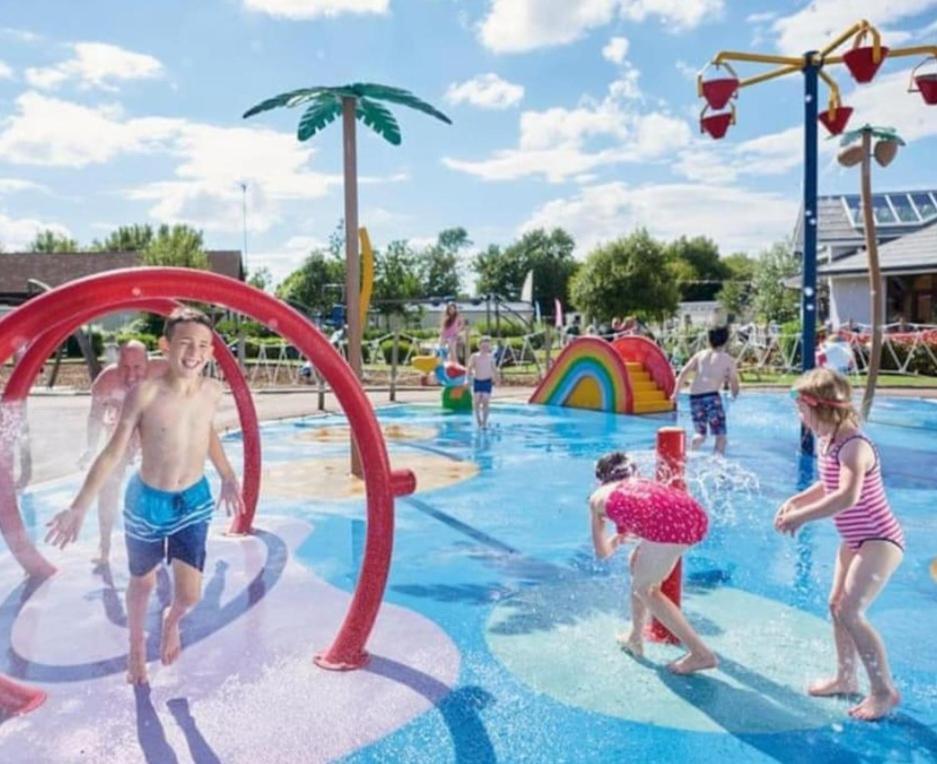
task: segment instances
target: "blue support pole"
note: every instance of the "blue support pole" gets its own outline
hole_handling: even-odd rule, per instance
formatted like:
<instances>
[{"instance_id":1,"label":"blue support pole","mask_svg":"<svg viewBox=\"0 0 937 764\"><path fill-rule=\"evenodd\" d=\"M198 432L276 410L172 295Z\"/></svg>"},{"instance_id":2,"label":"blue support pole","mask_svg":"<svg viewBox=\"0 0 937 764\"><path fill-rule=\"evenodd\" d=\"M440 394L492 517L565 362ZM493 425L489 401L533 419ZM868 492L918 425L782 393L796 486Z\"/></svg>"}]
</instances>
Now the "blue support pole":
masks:
<instances>
[{"instance_id":1,"label":"blue support pole","mask_svg":"<svg viewBox=\"0 0 937 764\"><path fill-rule=\"evenodd\" d=\"M818 162L818 77L819 67L814 61L815 51L809 51L804 56L804 133L803 234L803 264L801 307L802 339L801 345L802 357L802 372L814 368L817 304L817 235L819 223L817 192ZM806 454L813 454L813 436L806 427L801 427L801 451Z\"/></svg>"}]
</instances>

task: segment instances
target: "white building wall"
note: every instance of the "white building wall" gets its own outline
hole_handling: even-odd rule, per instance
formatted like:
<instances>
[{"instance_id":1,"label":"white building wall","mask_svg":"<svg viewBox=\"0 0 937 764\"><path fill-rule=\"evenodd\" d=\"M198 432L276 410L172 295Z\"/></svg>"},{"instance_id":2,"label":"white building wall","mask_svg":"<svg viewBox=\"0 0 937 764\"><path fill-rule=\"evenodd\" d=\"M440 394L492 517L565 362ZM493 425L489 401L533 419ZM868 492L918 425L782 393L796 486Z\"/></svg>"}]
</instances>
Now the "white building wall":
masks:
<instances>
[{"instance_id":1,"label":"white building wall","mask_svg":"<svg viewBox=\"0 0 937 764\"><path fill-rule=\"evenodd\" d=\"M836 327L851 320L861 324L871 324L871 301L869 289L869 280L867 276L841 276L830 278L830 311L832 323ZM883 315L879 318L884 322L885 298L885 282L883 278L880 285L882 292L882 305Z\"/></svg>"}]
</instances>

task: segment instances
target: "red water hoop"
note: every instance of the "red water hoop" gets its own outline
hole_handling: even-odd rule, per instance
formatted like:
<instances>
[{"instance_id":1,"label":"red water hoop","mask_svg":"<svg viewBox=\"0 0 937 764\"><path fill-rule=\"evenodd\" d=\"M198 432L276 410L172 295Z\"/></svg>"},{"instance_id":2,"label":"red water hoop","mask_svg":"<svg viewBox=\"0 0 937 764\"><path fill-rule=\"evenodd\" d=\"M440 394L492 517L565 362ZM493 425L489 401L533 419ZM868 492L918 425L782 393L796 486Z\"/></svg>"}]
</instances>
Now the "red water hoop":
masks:
<instances>
[{"instance_id":1,"label":"red water hoop","mask_svg":"<svg viewBox=\"0 0 937 764\"><path fill-rule=\"evenodd\" d=\"M937 55L927 57L916 66L911 72L908 92L919 92L927 105L937 105L937 72L931 72L919 75L916 74L917 70L932 61L937 63Z\"/></svg>"},{"instance_id":2,"label":"red water hoop","mask_svg":"<svg viewBox=\"0 0 937 764\"><path fill-rule=\"evenodd\" d=\"M393 540L393 498L413 491L416 481L410 470L391 470L384 440L371 405L352 370L314 325L292 308L261 291L230 278L211 273L181 268L134 268L85 277L38 296L0 319L0 364L52 325L65 321L91 303L106 311L109 305L151 298L187 299L222 305L254 318L284 336L311 360L331 387L345 413L362 460L367 503L367 528L364 555L357 585L348 612L331 647L315 661L322 667L334 669L357 669L369 661L365 645L379 610L388 576ZM12 484L12 441L6 437L0 443L0 482Z\"/></svg>"}]
</instances>

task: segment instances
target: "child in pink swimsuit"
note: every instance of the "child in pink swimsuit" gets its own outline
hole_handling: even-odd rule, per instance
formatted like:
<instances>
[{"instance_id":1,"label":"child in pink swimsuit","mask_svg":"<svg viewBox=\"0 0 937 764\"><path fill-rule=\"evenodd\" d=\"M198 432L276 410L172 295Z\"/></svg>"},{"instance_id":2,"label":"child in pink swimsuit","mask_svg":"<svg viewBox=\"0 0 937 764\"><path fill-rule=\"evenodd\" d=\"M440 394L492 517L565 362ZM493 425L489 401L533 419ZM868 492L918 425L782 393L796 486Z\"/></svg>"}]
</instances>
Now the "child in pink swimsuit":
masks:
<instances>
[{"instance_id":1,"label":"child in pink swimsuit","mask_svg":"<svg viewBox=\"0 0 937 764\"><path fill-rule=\"evenodd\" d=\"M829 605L833 621L837 660L836 676L812 683L807 691L814 696L850 695L858 692L857 657L862 661L870 683L870 693L848 713L858 720L876 720L888 714L901 700L892 678L883 641L865 617L865 610L871 605L903 559L904 532L891 511L885 495L877 449L859 430L859 415L852 406L850 381L832 369L815 369L801 376L792 390L802 422L818 437L820 481L787 500L778 510L773 524L778 531L793 534L805 523L831 516L842 539L837 555Z\"/></svg>"},{"instance_id":2,"label":"child in pink swimsuit","mask_svg":"<svg viewBox=\"0 0 937 764\"><path fill-rule=\"evenodd\" d=\"M596 464L596 477L602 483L589 499L592 518L592 538L596 555L601 559L609 558L625 540L636 538L640 540L630 558L632 620L630 634L618 636L623 649L635 656L643 655L642 634L648 612L662 623L688 650L687 654L667 666L673 673L686 674L715 667L718 663L715 654L706 646L675 604L661 592L660 587L684 552L704 538L709 523L705 511L687 494L659 483L637 478L634 466L623 452L612 452L602 457ZM605 520L611 520L616 526L616 533L606 537Z\"/></svg>"}]
</instances>

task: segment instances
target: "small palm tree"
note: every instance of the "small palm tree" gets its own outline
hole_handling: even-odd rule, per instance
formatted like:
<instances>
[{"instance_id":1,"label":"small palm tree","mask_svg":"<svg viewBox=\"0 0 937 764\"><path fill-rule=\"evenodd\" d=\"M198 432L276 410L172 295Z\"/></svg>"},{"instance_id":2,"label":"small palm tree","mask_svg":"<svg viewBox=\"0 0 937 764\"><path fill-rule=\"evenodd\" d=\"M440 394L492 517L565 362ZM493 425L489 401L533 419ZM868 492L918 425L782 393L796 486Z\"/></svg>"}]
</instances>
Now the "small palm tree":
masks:
<instances>
[{"instance_id":1,"label":"small palm tree","mask_svg":"<svg viewBox=\"0 0 937 764\"><path fill-rule=\"evenodd\" d=\"M356 118L361 121L393 145L401 144L401 132L394 115L380 101L404 105L451 124L451 120L432 106L403 89L374 83L354 83L335 87L318 86L286 92L261 102L245 112L244 118L279 107L294 107L308 104L300 119L296 135L300 141L305 141L330 124L341 114L343 119L345 214L346 244L346 318L348 325L348 358L354 372L361 377L361 329L359 317L359 288L358 215L356 160Z\"/></svg>"},{"instance_id":2,"label":"small palm tree","mask_svg":"<svg viewBox=\"0 0 937 764\"><path fill-rule=\"evenodd\" d=\"M873 402L880 367L882 344L882 288L877 246L877 233L872 204L871 175L871 159L873 155L880 166L885 167L893 160L899 147L906 145L893 128L875 127L867 124L859 129L845 133L840 144L845 147L838 156L839 163L847 168L861 163L861 196L866 247L868 257L871 304L871 343L867 381L862 404L862 418L868 418ZM873 150L872 145L873 137L877 141Z\"/></svg>"}]
</instances>

